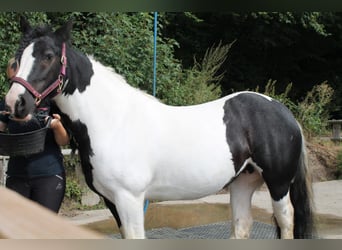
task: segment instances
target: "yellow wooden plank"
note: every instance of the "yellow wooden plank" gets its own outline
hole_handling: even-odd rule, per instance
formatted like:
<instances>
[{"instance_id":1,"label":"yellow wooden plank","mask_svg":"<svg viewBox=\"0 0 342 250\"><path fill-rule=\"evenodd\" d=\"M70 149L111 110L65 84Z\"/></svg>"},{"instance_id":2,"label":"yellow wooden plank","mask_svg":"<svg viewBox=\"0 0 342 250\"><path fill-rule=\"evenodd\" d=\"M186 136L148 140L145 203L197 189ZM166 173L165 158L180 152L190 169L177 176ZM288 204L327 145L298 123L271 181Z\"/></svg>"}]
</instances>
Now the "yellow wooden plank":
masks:
<instances>
[{"instance_id":1,"label":"yellow wooden plank","mask_svg":"<svg viewBox=\"0 0 342 250\"><path fill-rule=\"evenodd\" d=\"M102 235L81 227L74 225L69 221L64 218L60 217L54 213L36 203L31 201L4 187L0 187L0 238L11 239L102 239L106 238Z\"/></svg>"}]
</instances>

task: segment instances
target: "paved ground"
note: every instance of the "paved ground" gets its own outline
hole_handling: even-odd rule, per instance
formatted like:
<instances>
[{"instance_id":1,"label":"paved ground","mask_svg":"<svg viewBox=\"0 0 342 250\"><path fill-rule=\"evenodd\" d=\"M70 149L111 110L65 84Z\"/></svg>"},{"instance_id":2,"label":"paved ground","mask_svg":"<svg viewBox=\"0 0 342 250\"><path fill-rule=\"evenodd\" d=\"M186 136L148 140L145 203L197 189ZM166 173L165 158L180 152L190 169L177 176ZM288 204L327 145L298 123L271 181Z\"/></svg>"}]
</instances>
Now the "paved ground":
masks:
<instances>
[{"instance_id":1,"label":"paved ground","mask_svg":"<svg viewBox=\"0 0 342 250\"><path fill-rule=\"evenodd\" d=\"M321 233L320 237L325 238L337 238L342 239L342 180L338 181L318 182L313 184L314 194L314 198L316 209L316 214L319 215L319 219L321 224L320 229ZM98 221L106 220L112 216L111 215L108 209L87 211L69 219L80 226ZM169 201L158 203L164 205L189 204L227 204L229 200L229 194L219 194L192 201ZM267 213L272 214L272 207L270 198L267 190L261 189L260 191L256 191L253 197L253 202L252 200L253 207L261 209ZM254 219L258 221L258 218Z\"/></svg>"}]
</instances>

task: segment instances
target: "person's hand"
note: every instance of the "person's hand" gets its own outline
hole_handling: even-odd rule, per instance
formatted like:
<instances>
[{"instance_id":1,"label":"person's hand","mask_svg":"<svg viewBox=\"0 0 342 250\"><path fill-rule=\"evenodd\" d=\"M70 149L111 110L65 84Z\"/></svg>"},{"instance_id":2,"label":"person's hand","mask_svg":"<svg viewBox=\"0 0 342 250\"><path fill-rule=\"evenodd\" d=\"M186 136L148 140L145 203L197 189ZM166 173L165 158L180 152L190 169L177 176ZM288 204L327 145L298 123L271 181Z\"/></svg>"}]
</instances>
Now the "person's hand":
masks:
<instances>
[{"instance_id":1,"label":"person's hand","mask_svg":"<svg viewBox=\"0 0 342 250\"><path fill-rule=\"evenodd\" d=\"M63 146L67 145L68 144L70 139L68 134L61 121L61 119L60 115L56 114L52 114L52 119L50 123L50 127L52 130L54 134L55 139L58 145ZM46 119L46 123L47 122L50 117L47 117Z\"/></svg>"},{"instance_id":2,"label":"person's hand","mask_svg":"<svg viewBox=\"0 0 342 250\"><path fill-rule=\"evenodd\" d=\"M54 130L55 129L62 125L60 119L61 121L61 118L59 114L52 114L52 119L50 124L50 128Z\"/></svg>"}]
</instances>

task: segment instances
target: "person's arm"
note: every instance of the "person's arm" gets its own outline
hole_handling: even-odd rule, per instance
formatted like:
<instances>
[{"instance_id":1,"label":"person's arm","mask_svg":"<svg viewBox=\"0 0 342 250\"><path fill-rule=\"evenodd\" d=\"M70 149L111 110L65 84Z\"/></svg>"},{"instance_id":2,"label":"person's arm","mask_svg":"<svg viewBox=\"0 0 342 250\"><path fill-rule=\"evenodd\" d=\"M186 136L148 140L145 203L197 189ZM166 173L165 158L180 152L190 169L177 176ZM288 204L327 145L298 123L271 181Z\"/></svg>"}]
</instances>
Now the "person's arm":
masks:
<instances>
[{"instance_id":1,"label":"person's arm","mask_svg":"<svg viewBox=\"0 0 342 250\"><path fill-rule=\"evenodd\" d=\"M56 114L54 114L53 113L51 122L50 127L53 131L56 142L58 145L63 146L69 144L70 140L69 136L61 121L60 122L61 118L60 115Z\"/></svg>"}]
</instances>

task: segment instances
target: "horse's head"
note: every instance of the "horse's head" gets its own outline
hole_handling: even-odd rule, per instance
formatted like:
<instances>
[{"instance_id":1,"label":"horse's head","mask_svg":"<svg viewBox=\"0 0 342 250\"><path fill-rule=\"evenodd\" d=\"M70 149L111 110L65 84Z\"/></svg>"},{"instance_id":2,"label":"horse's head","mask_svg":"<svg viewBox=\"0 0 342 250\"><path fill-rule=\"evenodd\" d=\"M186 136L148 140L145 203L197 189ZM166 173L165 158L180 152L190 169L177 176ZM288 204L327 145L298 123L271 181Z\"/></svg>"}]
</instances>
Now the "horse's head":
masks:
<instances>
[{"instance_id":1,"label":"horse's head","mask_svg":"<svg viewBox=\"0 0 342 250\"><path fill-rule=\"evenodd\" d=\"M60 91L66 77L66 51L65 47L68 42L72 25L70 21L60 28L53 32L51 28L47 26L32 27L25 18L21 18L20 23L21 30L23 33L20 45L14 60L10 60L7 71L11 84L9 91L6 96L6 108L14 118L22 119L28 116L43 99L52 97Z\"/></svg>"}]
</instances>

